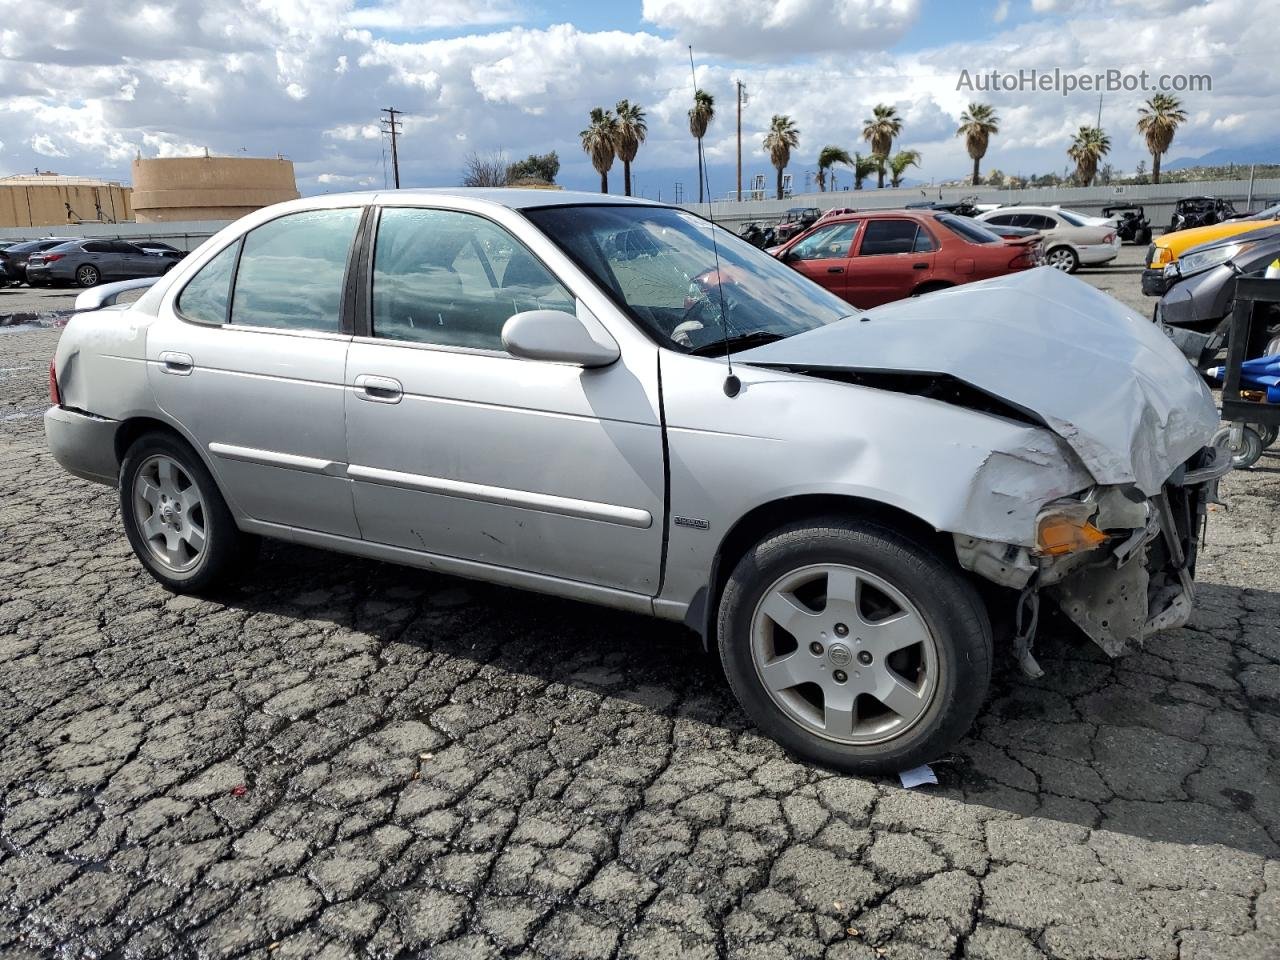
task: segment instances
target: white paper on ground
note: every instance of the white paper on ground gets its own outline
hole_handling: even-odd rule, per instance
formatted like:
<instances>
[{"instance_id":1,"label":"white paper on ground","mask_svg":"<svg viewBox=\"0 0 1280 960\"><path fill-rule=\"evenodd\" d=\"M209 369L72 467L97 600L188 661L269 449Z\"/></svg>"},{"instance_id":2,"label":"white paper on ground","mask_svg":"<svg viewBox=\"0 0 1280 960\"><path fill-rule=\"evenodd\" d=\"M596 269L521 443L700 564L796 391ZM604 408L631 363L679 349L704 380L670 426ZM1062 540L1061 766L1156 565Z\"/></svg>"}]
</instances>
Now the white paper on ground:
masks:
<instances>
[{"instance_id":1,"label":"white paper on ground","mask_svg":"<svg viewBox=\"0 0 1280 960\"><path fill-rule=\"evenodd\" d=\"M926 784L938 784L937 776L927 764L910 770L902 771L898 774L903 788L911 788Z\"/></svg>"}]
</instances>

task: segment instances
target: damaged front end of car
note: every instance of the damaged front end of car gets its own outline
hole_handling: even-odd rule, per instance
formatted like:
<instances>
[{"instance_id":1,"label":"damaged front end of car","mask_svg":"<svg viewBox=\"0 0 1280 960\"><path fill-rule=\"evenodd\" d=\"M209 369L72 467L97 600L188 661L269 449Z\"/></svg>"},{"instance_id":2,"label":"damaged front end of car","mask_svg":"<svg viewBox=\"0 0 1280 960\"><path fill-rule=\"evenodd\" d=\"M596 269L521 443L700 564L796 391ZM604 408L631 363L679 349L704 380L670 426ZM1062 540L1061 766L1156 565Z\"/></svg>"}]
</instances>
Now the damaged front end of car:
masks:
<instances>
[{"instance_id":1,"label":"damaged front end of car","mask_svg":"<svg viewBox=\"0 0 1280 960\"><path fill-rule=\"evenodd\" d=\"M1207 446L1178 468L1155 495L1147 496L1134 486L1095 486L1078 496L1047 503L1037 517L1034 547L953 536L960 565L992 583L1018 591L1014 638L1020 666L1031 677L1043 674L1031 651L1042 593L1054 602L1065 615L1110 656L1118 656L1142 644L1152 634L1187 624L1194 606L1196 561L1209 503L1217 501L1217 483L1231 468L1231 460Z\"/></svg>"}]
</instances>

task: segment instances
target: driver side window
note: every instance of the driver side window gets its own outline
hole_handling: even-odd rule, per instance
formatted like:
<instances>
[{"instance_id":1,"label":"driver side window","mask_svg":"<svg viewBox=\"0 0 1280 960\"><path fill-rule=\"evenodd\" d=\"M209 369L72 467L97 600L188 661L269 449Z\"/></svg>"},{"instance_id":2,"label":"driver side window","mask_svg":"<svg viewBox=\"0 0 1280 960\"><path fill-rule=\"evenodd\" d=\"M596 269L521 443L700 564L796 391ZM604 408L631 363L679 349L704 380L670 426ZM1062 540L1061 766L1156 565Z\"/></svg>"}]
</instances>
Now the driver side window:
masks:
<instances>
[{"instance_id":1,"label":"driver side window","mask_svg":"<svg viewBox=\"0 0 1280 960\"><path fill-rule=\"evenodd\" d=\"M454 211L408 208L385 208L381 214L374 255L372 286L372 332L375 337L467 348L502 350L501 331L506 321L516 313L537 309L575 310L574 298L520 242L494 223L476 215Z\"/></svg>"},{"instance_id":2,"label":"driver side window","mask_svg":"<svg viewBox=\"0 0 1280 960\"><path fill-rule=\"evenodd\" d=\"M841 223L817 230L792 247L789 260L844 259L848 257L853 238L857 231L859 221Z\"/></svg>"}]
</instances>

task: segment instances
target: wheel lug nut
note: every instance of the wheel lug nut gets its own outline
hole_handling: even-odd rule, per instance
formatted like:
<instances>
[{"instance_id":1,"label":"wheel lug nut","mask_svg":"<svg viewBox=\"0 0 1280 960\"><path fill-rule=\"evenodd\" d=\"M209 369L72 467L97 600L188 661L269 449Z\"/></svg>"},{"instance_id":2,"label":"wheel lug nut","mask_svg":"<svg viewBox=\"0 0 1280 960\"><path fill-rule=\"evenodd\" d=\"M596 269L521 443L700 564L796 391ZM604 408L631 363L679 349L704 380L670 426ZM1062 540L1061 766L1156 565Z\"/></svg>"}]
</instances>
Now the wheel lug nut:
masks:
<instances>
[{"instance_id":1,"label":"wheel lug nut","mask_svg":"<svg viewBox=\"0 0 1280 960\"><path fill-rule=\"evenodd\" d=\"M872 655L867 651L863 650L857 654L857 660L864 666L872 664Z\"/></svg>"},{"instance_id":2,"label":"wheel lug nut","mask_svg":"<svg viewBox=\"0 0 1280 960\"><path fill-rule=\"evenodd\" d=\"M833 679L838 683L845 683L848 678L847 674L841 670L837 670L833 672Z\"/></svg>"},{"instance_id":3,"label":"wheel lug nut","mask_svg":"<svg viewBox=\"0 0 1280 960\"><path fill-rule=\"evenodd\" d=\"M844 637L848 635L849 631L848 626L842 623L837 623L834 627L835 634L840 637Z\"/></svg>"},{"instance_id":4,"label":"wheel lug nut","mask_svg":"<svg viewBox=\"0 0 1280 960\"><path fill-rule=\"evenodd\" d=\"M810 644L809 648L812 654L816 656L821 656L824 652L824 648L822 644L816 641L815 641Z\"/></svg>"}]
</instances>

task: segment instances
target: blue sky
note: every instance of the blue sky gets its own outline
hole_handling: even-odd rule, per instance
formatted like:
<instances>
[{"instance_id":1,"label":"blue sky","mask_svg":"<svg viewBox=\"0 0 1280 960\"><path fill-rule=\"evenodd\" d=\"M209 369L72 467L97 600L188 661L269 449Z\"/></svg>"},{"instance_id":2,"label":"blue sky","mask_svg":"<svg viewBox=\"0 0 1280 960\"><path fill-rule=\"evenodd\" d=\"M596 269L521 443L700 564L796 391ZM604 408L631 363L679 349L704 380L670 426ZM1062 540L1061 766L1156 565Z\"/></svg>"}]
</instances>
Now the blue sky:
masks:
<instances>
[{"instance_id":1,"label":"blue sky","mask_svg":"<svg viewBox=\"0 0 1280 960\"><path fill-rule=\"evenodd\" d=\"M0 174L41 169L128 179L132 157L246 152L292 158L304 193L382 186L383 144L377 108L393 104L406 112L401 179L407 185L456 185L467 154L503 152L512 159L553 149L560 153L564 185L598 189L599 181L577 142L589 110L627 96L647 109L650 132L634 167L640 192L669 199L676 183L695 193L694 147L685 118L691 97L687 44L696 48L699 84L717 96L718 116L705 140L713 192L723 197L734 185L733 81L743 79L752 97L744 113L744 175L773 174L759 141L773 113L791 115L802 133L788 170L801 186L825 143L866 152L860 126L876 103L892 104L905 120L897 145L923 152L922 182L962 177L972 164L954 130L970 99L990 101L1003 120L982 167L1012 173L1063 171L1071 133L1097 116L1097 95L1009 91L974 97L955 88L960 71L1029 68L1087 73L1142 65L1157 73L1209 72L1214 89L1183 97L1188 115L1167 160L1269 140L1280 125L1280 72L1271 29L1245 29L1259 14L1252 0L789 0L587 2L579 0L184 0L64 0L35 20L23 0L0 0ZM1144 94L1119 92L1106 97L1103 124L1112 139L1111 164L1123 171L1148 158L1134 125ZM614 165L610 188L621 187L621 166Z\"/></svg>"}]
</instances>

